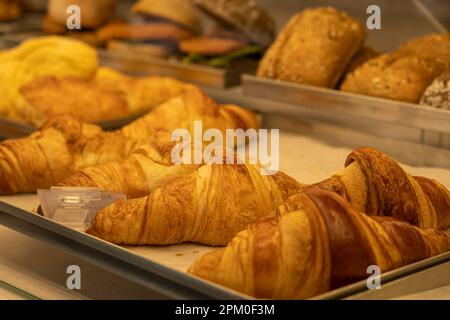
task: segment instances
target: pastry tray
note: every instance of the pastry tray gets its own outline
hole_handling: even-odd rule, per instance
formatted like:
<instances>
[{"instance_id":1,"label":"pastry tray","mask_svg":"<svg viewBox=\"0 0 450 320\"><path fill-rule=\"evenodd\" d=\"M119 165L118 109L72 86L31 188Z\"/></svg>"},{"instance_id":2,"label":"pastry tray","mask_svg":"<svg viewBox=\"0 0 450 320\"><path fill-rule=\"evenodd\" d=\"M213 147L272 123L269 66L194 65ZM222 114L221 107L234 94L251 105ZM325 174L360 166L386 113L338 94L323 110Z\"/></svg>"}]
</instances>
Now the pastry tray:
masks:
<instances>
[{"instance_id":1,"label":"pastry tray","mask_svg":"<svg viewBox=\"0 0 450 320\"><path fill-rule=\"evenodd\" d=\"M450 135L450 111L431 108L414 104L379 98L344 92L332 89L321 88L313 86L294 83L285 81L263 78L248 74L243 74L242 79L243 94L249 96L289 103L289 107L284 108L283 113L295 115L299 113L299 108L308 109L325 114L330 117L337 116L346 116L355 121L360 118L368 119L380 122L432 131ZM273 108L272 112L280 111Z\"/></svg>"},{"instance_id":2,"label":"pastry tray","mask_svg":"<svg viewBox=\"0 0 450 320\"><path fill-rule=\"evenodd\" d=\"M35 207L39 203L36 195L20 195L9 197L0 197L0 224L58 247L87 261L119 275L131 281L136 282L165 297L179 299L253 299L248 296L190 275L184 271L192 262L201 255L215 248L194 244L187 244L168 246L161 246L121 247L69 228L31 212L31 207L24 211L24 206ZM381 279L382 285L431 267L450 261L450 252L382 274ZM342 299L361 292L367 292L366 280L365 280L322 294L312 299ZM23 209L14 206L20 205Z\"/></svg>"},{"instance_id":3,"label":"pastry tray","mask_svg":"<svg viewBox=\"0 0 450 320\"><path fill-rule=\"evenodd\" d=\"M0 140L5 139L19 138L28 135L38 129L31 125L22 123L7 119L7 118L0 117ZM129 123L142 116L144 114L140 114L131 116L123 118L95 123L96 124L105 130L114 130L120 128Z\"/></svg>"},{"instance_id":4,"label":"pastry tray","mask_svg":"<svg viewBox=\"0 0 450 320\"><path fill-rule=\"evenodd\" d=\"M243 65L240 69L236 68L221 69L197 64L187 64L175 59L165 59L154 57L146 56L138 54L101 49L99 47L98 51L102 64L115 68L123 72L132 74L161 75L168 76L199 85L214 88L222 89L240 85L242 73L251 73L255 71L256 66L247 67ZM24 32L10 34L0 37L0 48L9 48L17 45L21 42L30 38L45 35L41 32Z\"/></svg>"},{"instance_id":5,"label":"pastry tray","mask_svg":"<svg viewBox=\"0 0 450 320\"><path fill-rule=\"evenodd\" d=\"M171 298L200 298L247 299L248 297L189 275L185 272L190 264L202 254L215 248L194 244L163 246L120 247L68 228L33 213L39 204L36 194L30 195L0 196L0 223L34 238L49 242L92 263L154 290ZM299 181L308 184L323 180L342 168L350 149L331 147L312 138L283 131L280 134L280 169ZM386 283L403 276L446 261L450 259L450 252L442 256L435 257L383 274L382 283ZM440 180L446 187L450 186L450 170L434 168L406 168L411 174L426 176ZM364 281L315 297L323 299L342 298L354 293L366 290ZM277 117L270 116L271 121L276 121ZM272 122L278 128L280 123Z\"/></svg>"}]
</instances>

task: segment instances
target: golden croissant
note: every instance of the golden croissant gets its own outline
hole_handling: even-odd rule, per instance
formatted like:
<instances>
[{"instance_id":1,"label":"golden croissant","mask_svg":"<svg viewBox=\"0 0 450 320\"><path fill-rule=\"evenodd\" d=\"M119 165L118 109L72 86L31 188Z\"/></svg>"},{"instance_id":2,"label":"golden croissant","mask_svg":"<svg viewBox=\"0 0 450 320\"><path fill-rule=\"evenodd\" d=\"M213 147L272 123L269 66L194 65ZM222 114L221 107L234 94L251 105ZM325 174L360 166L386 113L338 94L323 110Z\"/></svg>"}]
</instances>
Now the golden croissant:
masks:
<instances>
[{"instance_id":1,"label":"golden croissant","mask_svg":"<svg viewBox=\"0 0 450 320\"><path fill-rule=\"evenodd\" d=\"M420 229L400 220L388 217L372 217L359 213L343 198L335 193L319 188L311 187L291 197L278 210L276 216L261 219L234 237L227 247L213 251L201 257L189 268L188 272L208 280L258 298L285 299L302 299L311 297L368 277L367 268L376 264L382 272L403 266L450 250L450 235L434 229Z\"/></svg>"},{"instance_id":2,"label":"golden croissant","mask_svg":"<svg viewBox=\"0 0 450 320\"><path fill-rule=\"evenodd\" d=\"M21 122L25 122L38 126L55 115L69 115L80 121L93 122L99 122L127 117L149 111L164 102L179 95L185 89L187 85L175 79L157 76L138 78L129 77L120 73L107 68L100 68L93 79L81 79L74 77L63 77L47 76L34 78L20 88L20 95L15 101L8 114L8 118Z\"/></svg>"},{"instance_id":3,"label":"golden croissant","mask_svg":"<svg viewBox=\"0 0 450 320\"><path fill-rule=\"evenodd\" d=\"M0 143L0 194L12 194L22 192L32 192L39 188L48 188L59 183L75 173L85 168L115 161L122 161L128 158L137 147L150 143L156 151L163 153L171 149L170 135L173 130L180 128L192 129L194 120L202 120L204 128L217 128L223 132L228 128L233 129L240 128L244 129L258 127L258 122L254 114L236 106L219 106L196 87L190 85L181 95L157 107L145 116L115 132L104 132L98 126L81 123L65 116L58 117L45 124L40 130L25 138L7 141Z\"/></svg>"},{"instance_id":4,"label":"golden croissant","mask_svg":"<svg viewBox=\"0 0 450 320\"><path fill-rule=\"evenodd\" d=\"M271 175L261 175L259 166L247 164L211 164L202 166L194 172L180 177L156 189L146 197L119 201L103 209L97 213L91 227L87 232L103 239L117 244L138 245L165 245L186 242L194 242L210 245L224 245L236 234L258 218L273 212L290 195L299 191L302 186L293 179L282 173Z\"/></svg>"},{"instance_id":5,"label":"golden croissant","mask_svg":"<svg viewBox=\"0 0 450 320\"><path fill-rule=\"evenodd\" d=\"M372 216L386 215L394 217L422 228L437 228L445 231L450 225L450 192L437 181L423 177L414 177L406 173L395 161L385 154L372 148L359 148L352 152L346 160L346 168L324 181L317 184L317 186L336 192L345 198L359 211Z\"/></svg>"}]
</instances>

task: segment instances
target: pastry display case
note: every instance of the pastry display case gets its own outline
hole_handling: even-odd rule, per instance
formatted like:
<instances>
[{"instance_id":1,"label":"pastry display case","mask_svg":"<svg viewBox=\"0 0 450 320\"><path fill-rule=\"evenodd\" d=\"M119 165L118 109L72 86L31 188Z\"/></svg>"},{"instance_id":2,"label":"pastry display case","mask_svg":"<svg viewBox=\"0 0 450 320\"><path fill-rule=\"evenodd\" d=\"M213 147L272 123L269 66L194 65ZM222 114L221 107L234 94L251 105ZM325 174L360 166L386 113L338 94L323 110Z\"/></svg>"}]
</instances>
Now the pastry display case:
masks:
<instances>
[{"instance_id":1,"label":"pastry display case","mask_svg":"<svg viewBox=\"0 0 450 320\"><path fill-rule=\"evenodd\" d=\"M450 252L450 114L449 98L450 16L443 14L440 0L426 6L422 1L377 2L382 14L382 30L368 26L370 0L359 3L318 1L226 0L106 1L91 3L81 1L34 3L5 1L7 10L21 10L0 25L0 233L12 246L0 243L0 299L216 299L221 300L290 299L448 299ZM69 3L88 13L80 28L70 29L64 24ZM83 271L83 289L70 286L68 276L70 267ZM369 286L372 267L378 270L378 288ZM264 148L276 148L263 156Z\"/></svg>"}]
</instances>

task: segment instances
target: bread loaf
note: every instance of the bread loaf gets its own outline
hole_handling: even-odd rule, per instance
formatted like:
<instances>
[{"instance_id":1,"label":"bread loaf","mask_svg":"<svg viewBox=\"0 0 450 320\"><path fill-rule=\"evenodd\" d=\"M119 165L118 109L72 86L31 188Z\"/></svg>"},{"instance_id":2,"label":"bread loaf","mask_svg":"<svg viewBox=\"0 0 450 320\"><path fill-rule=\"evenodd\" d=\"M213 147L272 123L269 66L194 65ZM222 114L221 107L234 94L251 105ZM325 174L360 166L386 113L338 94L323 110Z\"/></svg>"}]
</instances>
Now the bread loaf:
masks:
<instances>
[{"instance_id":1,"label":"bread loaf","mask_svg":"<svg viewBox=\"0 0 450 320\"><path fill-rule=\"evenodd\" d=\"M334 87L344 71L347 65L354 55L361 47L366 36L365 28L356 20L345 13L330 7L321 7L304 10L292 17L267 52L260 64L257 74L261 77L266 77L325 87Z\"/></svg>"}]
</instances>

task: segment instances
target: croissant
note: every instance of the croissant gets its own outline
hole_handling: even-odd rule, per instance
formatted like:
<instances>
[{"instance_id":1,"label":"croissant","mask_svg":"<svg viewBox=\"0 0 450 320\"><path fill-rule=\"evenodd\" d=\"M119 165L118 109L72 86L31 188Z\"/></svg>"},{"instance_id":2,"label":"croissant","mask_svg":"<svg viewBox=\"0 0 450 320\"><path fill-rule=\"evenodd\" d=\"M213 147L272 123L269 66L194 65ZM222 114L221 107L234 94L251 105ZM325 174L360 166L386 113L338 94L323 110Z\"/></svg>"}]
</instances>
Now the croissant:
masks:
<instances>
[{"instance_id":1,"label":"croissant","mask_svg":"<svg viewBox=\"0 0 450 320\"><path fill-rule=\"evenodd\" d=\"M280 207L275 216L261 219L234 237L227 247L213 251L199 258L189 269L189 273L258 298L289 299L301 299L308 298L368 277L367 268L372 265L377 265L382 272L403 266L450 250L450 235L434 229L420 229L402 221L389 217L370 217L356 211L349 202L335 193L312 186L289 198L284 205Z\"/></svg>"},{"instance_id":2,"label":"croissant","mask_svg":"<svg viewBox=\"0 0 450 320\"><path fill-rule=\"evenodd\" d=\"M337 173L330 178L317 184L319 187L336 192L345 198L359 211L372 216L386 215L394 217L422 228L437 228L445 231L450 225L450 192L442 185L434 180L423 177L414 177L406 173L395 161L385 154L375 149L366 147L357 149L348 156L345 169Z\"/></svg>"},{"instance_id":3,"label":"croissant","mask_svg":"<svg viewBox=\"0 0 450 320\"><path fill-rule=\"evenodd\" d=\"M74 77L63 77L47 76L34 78L20 88L20 95L15 101L8 115L10 119L39 126L48 119L59 114L69 115L80 121L93 122L98 122L127 117L149 111L164 102L179 95L185 89L187 85L177 80L166 77L157 76L138 78L129 77L109 68L99 68L94 79L82 79Z\"/></svg>"},{"instance_id":4,"label":"croissant","mask_svg":"<svg viewBox=\"0 0 450 320\"><path fill-rule=\"evenodd\" d=\"M139 145L144 141L129 139L119 132L104 132L97 126L79 122L67 116L60 116L49 121L38 131L25 138L4 141L0 145L0 194L13 194L21 192L33 192L38 188L49 188L80 169L97 164L118 160L122 160L128 155Z\"/></svg>"},{"instance_id":5,"label":"croissant","mask_svg":"<svg viewBox=\"0 0 450 320\"><path fill-rule=\"evenodd\" d=\"M180 128L193 129L193 122L201 119L204 128L217 128L223 132L228 128L254 128L258 126L258 122L254 114L236 106L219 106L202 92L199 88L190 85L181 95L159 106L145 116L115 132L104 132L97 126L81 123L65 116L55 118L46 123L40 130L25 138L6 141L0 144L0 194L10 194L22 192L32 192L39 188L47 188L57 184L84 168L116 161L121 162L126 159L141 145L150 144L158 152L166 152L172 146L168 142L168 137L173 130Z\"/></svg>"},{"instance_id":6,"label":"croissant","mask_svg":"<svg viewBox=\"0 0 450 320\"><path fill-rule=\"evenodd\" d=\"M246 164L210 164L202 166L194 172L180 177L156 189L146 197L119 201L103 209L97 213L91 227L87 232L112 243L132 245L165 245L186 242L194 242L210 245L224 245L241 230L245 229L248 224L273 211L290 195L300 190L302 186L296 181L283 173L279 173L269 176L261 175L259 166Z\"/></svg>"},{"instance_id":7,"label":"croissant","mask_svg":"<svg viewBox=\"0 0 450 320\"><path fill-rule=\"evenodd\" d=\"M193 136L193 124L195 120L202 120L204 130L215 127L223 132L228 128L237 128L246 129L258 127L258 121L252 113L236 106L230 105L217 106L214 102L197 89L192 89L180 97L169 101L165 106L170 105L171 113L167 113L165 108L158 108L133 124L122 129L123 134L136 139L136 135L150 137L149 144L138 149L126 160L102 164L84 169L61 182L60 186L85 187L95 187L106 190L121 192L132 198L141 197L147 195L156 188L178 176L194 171L200 165L173 165L171 158L171 151L175 144L171 139L170 132L178 128L187 128ZM176 114L177 118L172 116Z\"/></svg>"},{"instance_id":8,"label":"croissant","mask_svg":"<svg viewBox=\"0 0 450 320\"><path fill-rule=\"evenodd\" d=\"M196 170L200 166L195 164L189 165L179 164L175 165L171 162L170 153L170 148L158 148L151 144L147 144L140 147L133 152L130 157L122 161L116 161L102 164L86 168L62 181L58 186L73 187L89 187L116 192L120 192L124 194L129 198L136 198L145 196L155 189L182 175L190 173Z\"/></svg>"}]
</instances>

